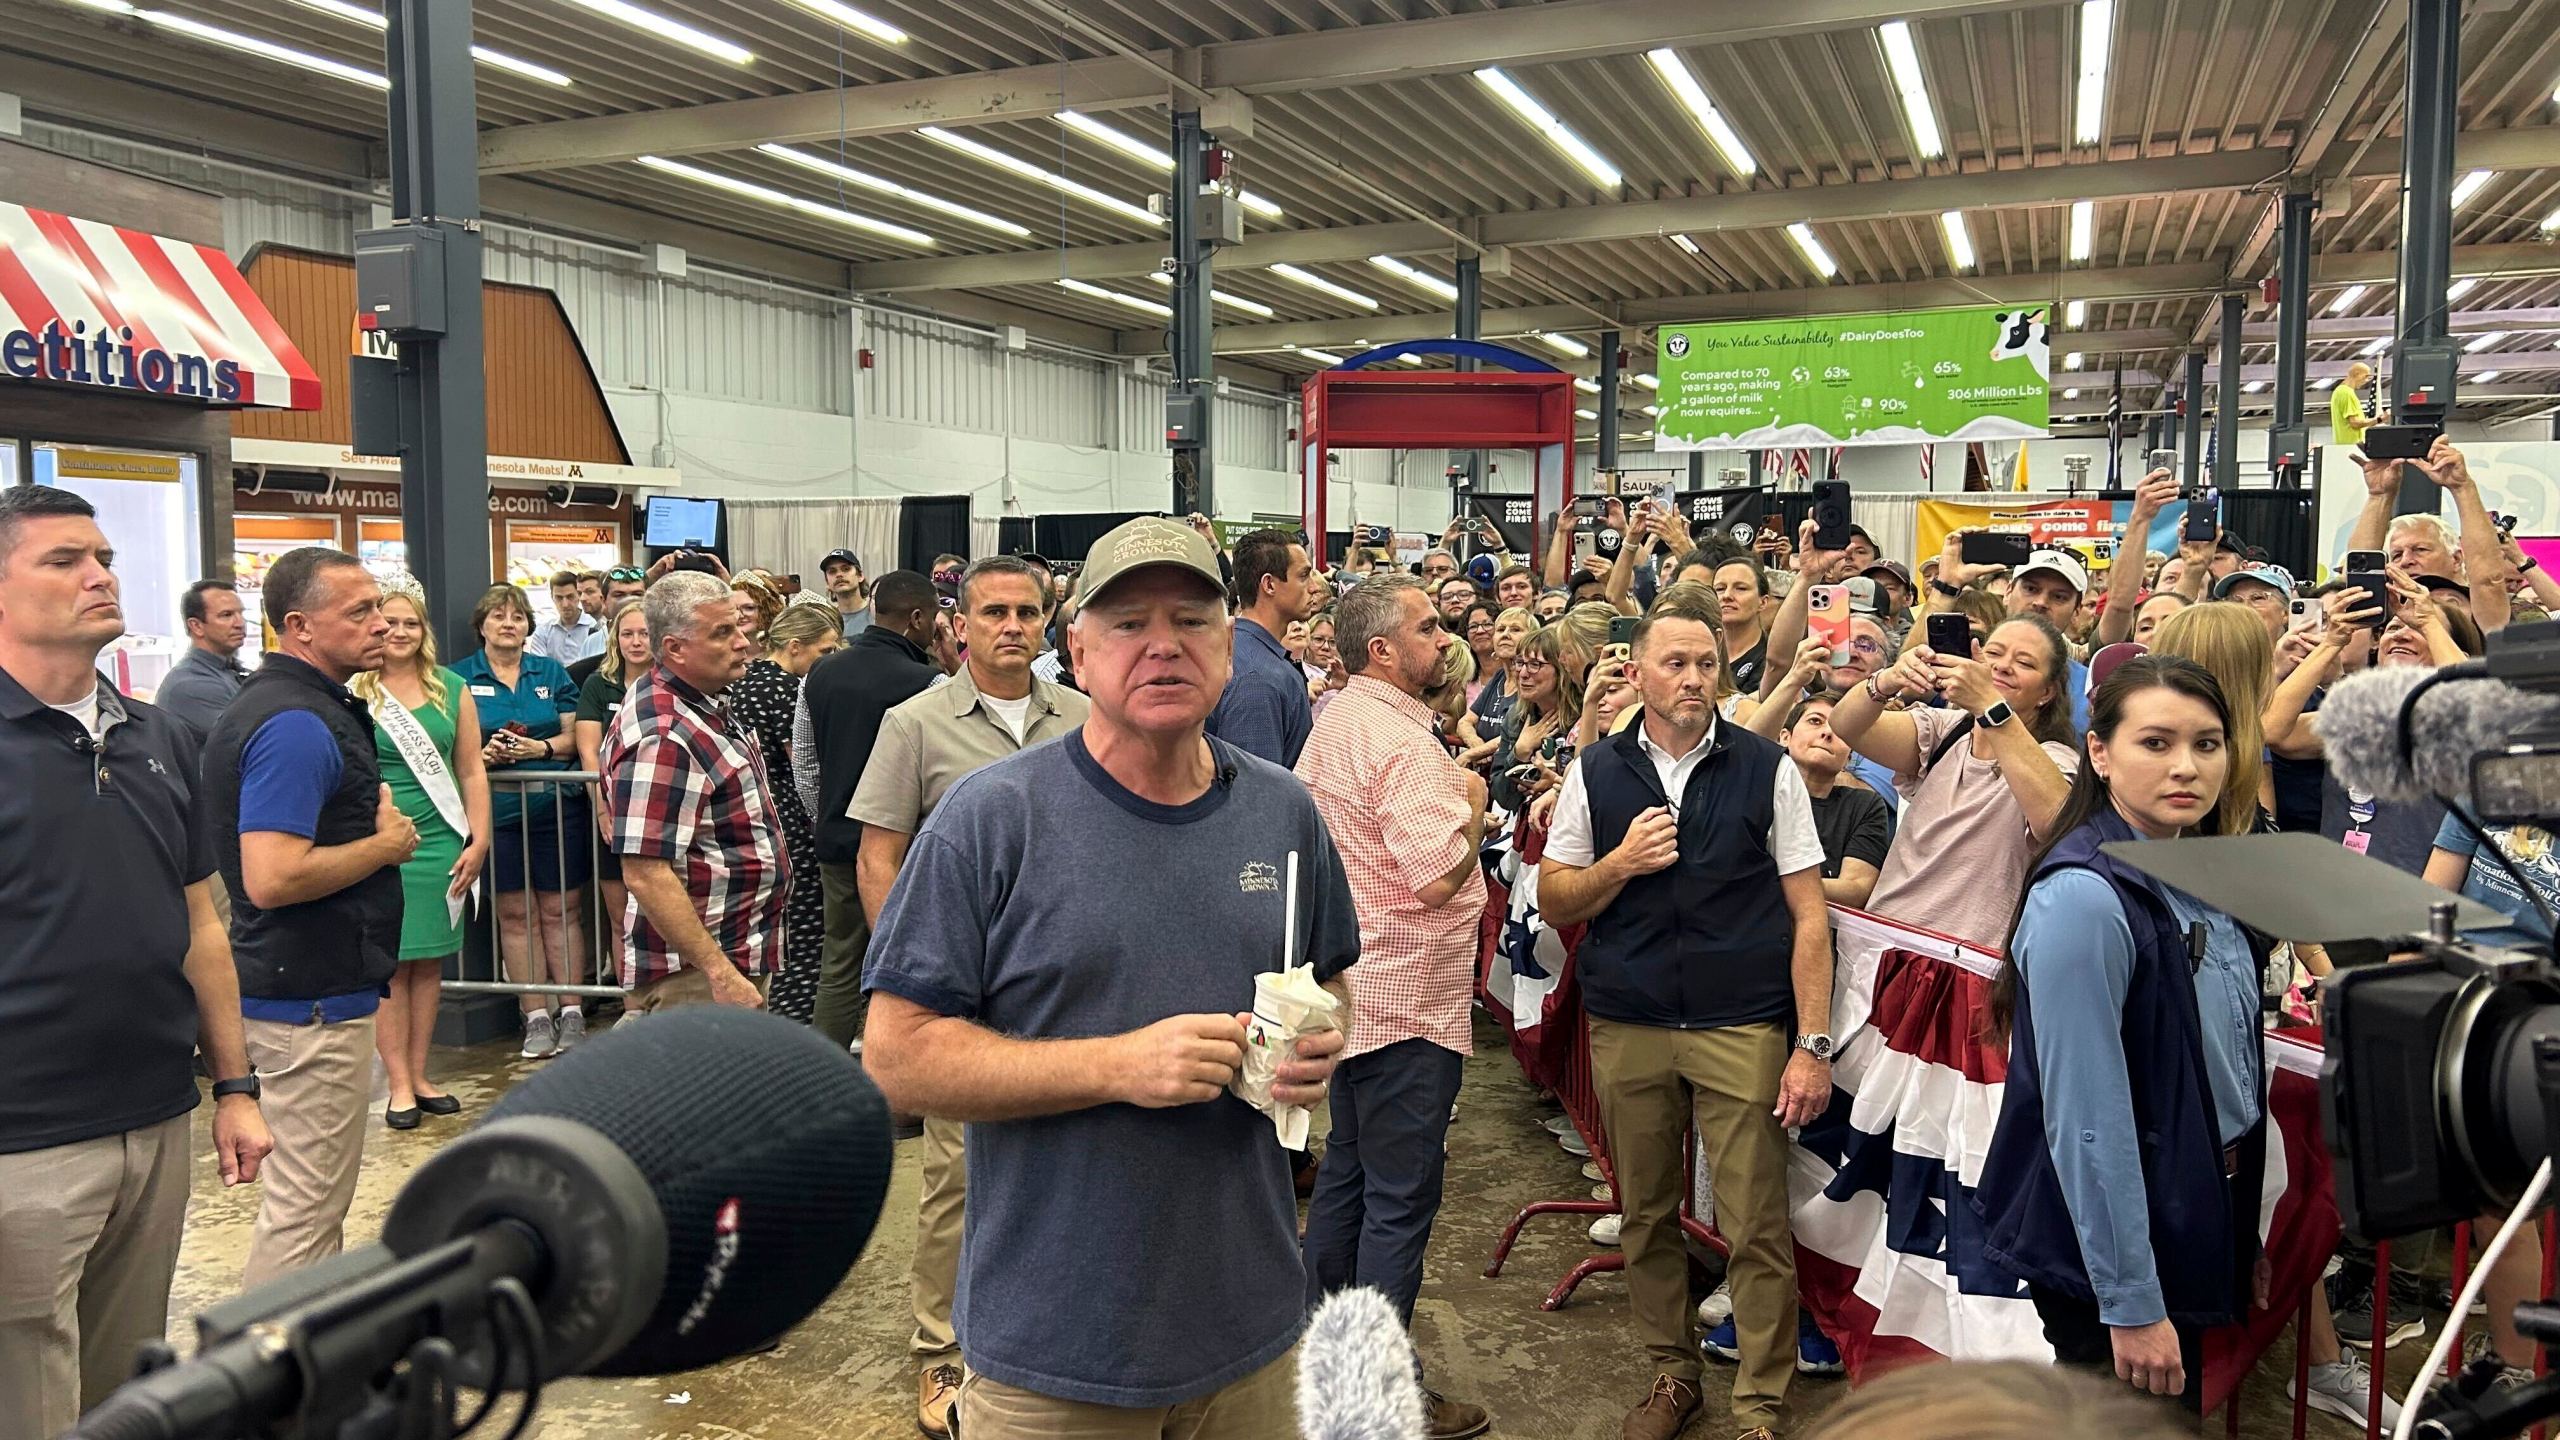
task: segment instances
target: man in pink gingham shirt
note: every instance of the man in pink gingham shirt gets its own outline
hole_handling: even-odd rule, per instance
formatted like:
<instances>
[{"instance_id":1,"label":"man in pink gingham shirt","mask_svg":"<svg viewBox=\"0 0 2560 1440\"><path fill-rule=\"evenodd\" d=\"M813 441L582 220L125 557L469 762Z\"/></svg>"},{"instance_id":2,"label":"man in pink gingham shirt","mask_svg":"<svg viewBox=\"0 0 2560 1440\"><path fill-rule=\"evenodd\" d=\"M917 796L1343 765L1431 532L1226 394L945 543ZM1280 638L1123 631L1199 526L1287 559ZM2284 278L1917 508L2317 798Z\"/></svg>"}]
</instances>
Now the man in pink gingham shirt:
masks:
<instances>
[{"instance_id":1,"label":"man in pink gingham shirt","mask_svg":"<svg viewBox=\"0 0 2560 1440\"><path fill-rule=\"evenodd\" d=\"M1325 1293L1351 1285L1373 1286L1387 1294L1410 1325L1430 1233L1441 1200L1447 1127L1471 1043L1471 998L1486 886L1477 860L1488 796L1482 778L1456 765L1437 736L1435 715L1421 700L1453 642L1419 579L1391 573L1355 585L1336 607L1336 643L1350 679L1318 717L1297 765L1343 860L1361 926L1361 963L1347 971L1355 1006L1348 1044L1334 1074L1329 1135L1305 1229L1304 1252L1310 1304ZM1485 1410L1426 1391L1426 1429L1432 1440L1464 1440L1490 1428Z\"/></svg>"}]
</instances>

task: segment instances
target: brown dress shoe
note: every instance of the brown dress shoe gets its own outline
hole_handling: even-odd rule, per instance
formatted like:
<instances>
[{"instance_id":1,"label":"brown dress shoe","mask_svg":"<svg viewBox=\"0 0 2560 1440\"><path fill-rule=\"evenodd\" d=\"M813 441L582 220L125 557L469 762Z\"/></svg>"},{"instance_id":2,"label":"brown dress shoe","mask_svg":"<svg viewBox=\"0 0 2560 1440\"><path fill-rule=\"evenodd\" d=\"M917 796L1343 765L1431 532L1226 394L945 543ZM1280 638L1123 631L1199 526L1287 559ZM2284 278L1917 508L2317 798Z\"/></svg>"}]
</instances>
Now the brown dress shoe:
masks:
<instances>
[{"instance_id":1,"label":"brown dress shoe","mask_svg":"<svg viewBox=\"0 0 2560 1440\"><path fill-rule=\"evenodd\" d=\"M964 1377L963 1369L958 1365L946 1362L924 1370L919 1377L919 1406L917 1424L919 1431L933 1440L947 1440L952 1432L951 1420Z\"/></svg>"},{"instance_id":2,"label":"brown dress shoe","mask_svg":"<svg viewBox=\"0 0 2560 1440\"><path fill-rule=\"evenodd\" d=\"M1682 1432L1699 1411L1701 1401L1700 1390L1695 1384L1667 1375L1657 1375L1645 1400L1628 1414L1622 1423L1622 1440L1671 1440Z\"/></svg>"},{"instance_id":3,"label":"brown dress shoe","mask_svg":"<svg viewBox=\"0 0 2560 1440\"><path fill-rule=\"evenodd\" d=\"M1472 1440L1490 1430L1489 1414L1483 1407L1453 1400L1434 1391L1425 1390L1425 1434L1429 1440Z\"/></svg>"}]
</instances>

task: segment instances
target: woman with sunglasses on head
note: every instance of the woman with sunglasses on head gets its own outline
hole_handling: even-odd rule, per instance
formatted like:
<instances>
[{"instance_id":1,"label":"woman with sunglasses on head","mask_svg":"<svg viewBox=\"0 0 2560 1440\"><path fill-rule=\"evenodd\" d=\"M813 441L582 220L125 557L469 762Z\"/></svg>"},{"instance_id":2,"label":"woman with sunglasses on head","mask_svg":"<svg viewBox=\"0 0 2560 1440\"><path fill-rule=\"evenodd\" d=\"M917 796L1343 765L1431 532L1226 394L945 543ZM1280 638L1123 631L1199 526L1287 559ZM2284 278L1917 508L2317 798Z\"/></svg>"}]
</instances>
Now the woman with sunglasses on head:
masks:
<instances>
[{"instance_id":1,"label":"woman with sunglasses on head","mask_svg":"<svg viewBox=\"0 0 2560 1440\"><path fill-rule=\"evenodd\" d=\"M2025 1283L2060 1363L2094 1368L2200 1413L2203 1329L2236 1321L2267 1298L2256 1223L2266 1141L2258 952L2234 919L2108 854L2107 846L2214 833L2231 760L2229 707L2211 674L2190 660L2147 655L2123 663L2093 697L2087 756L2033 868L1992 993L1992 1023L2010 1051L2000 1117L1974 1190L1990 1264Z\"/></svg>"}]
</instances>

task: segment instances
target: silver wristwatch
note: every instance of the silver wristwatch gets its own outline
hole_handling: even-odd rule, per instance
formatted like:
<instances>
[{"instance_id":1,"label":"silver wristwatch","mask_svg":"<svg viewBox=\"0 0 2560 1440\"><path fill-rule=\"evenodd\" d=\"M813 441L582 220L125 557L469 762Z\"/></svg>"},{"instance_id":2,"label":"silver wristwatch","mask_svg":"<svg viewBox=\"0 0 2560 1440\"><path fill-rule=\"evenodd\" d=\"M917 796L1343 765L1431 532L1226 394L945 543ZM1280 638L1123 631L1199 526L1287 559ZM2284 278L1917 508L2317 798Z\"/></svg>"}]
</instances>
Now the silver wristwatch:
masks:
<instances>
[{"instance_id":1,"label":"silver wristwatch","mask_svg":"<svg viewBox=\"0 0 2560 1440\"><path fill-rule=\"evenodd\" d=\"M1816 1059L1829 1063L1834 1057L1836 1047L1833 1037L1827 1034L1816 1033L1800 1035L1794 1040L1794 1048L1810 1054Z\"/></svg>"}]
</instances>

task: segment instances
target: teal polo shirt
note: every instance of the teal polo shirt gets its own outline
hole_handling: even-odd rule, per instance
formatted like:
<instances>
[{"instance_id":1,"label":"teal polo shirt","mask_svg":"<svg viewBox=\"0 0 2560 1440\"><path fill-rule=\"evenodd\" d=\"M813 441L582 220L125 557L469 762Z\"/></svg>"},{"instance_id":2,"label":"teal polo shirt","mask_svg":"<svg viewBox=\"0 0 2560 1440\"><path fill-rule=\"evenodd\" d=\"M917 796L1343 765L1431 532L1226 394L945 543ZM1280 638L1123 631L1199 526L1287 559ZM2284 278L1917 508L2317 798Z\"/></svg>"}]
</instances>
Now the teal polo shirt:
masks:
<instances>
[{"instance_id":1,"label":"teal polo shirt","mask_svg":"<svg viewBox=\"0 0 2560 1440\"><path fill-rule=\"evenodd\" d=\"M562 737L578 703L579 688L561 663L549 657L524 651L514 687L499 684L482 650L461 658L452 668L464 680L484 740L513 722L535 739ZM514 824L522 813L547 814L557 799L558 789L546 788L521 791L511 785L491 785L493 825L502 827ZM530 762L492 770L492 775L575 769L575 756L560 760Z\"/></svg>"}]
</instances>

